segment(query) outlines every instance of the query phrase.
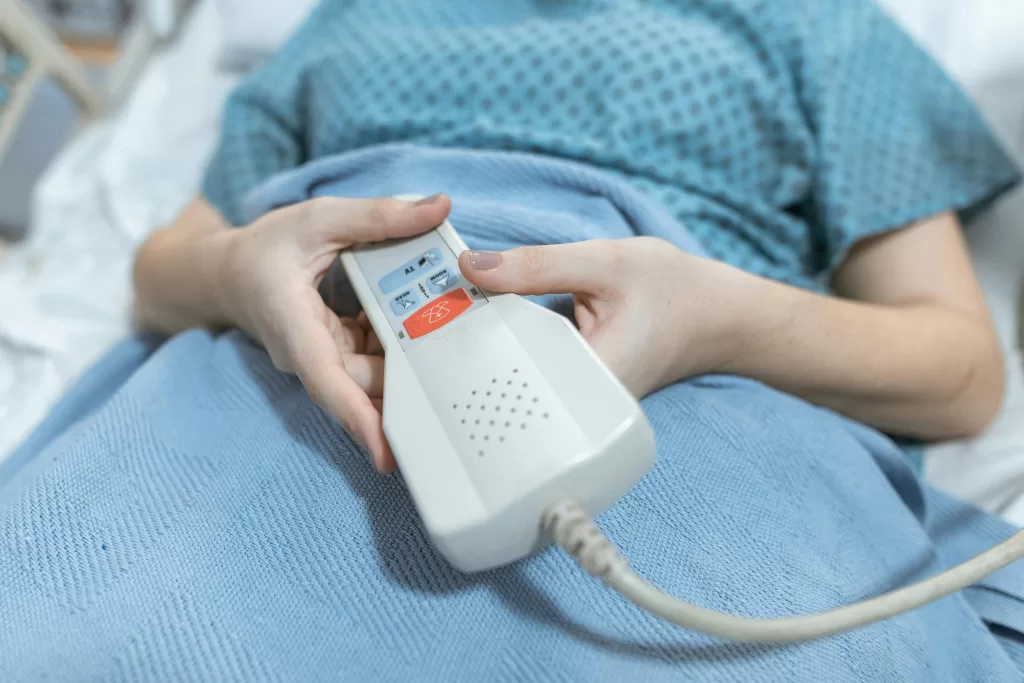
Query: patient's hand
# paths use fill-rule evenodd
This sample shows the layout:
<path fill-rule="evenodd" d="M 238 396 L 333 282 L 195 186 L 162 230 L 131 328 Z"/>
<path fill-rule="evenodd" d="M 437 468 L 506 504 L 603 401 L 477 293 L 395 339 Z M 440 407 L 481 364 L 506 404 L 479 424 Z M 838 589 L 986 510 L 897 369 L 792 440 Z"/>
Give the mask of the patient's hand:
<path fill-rule="evenodd" d="M 933 440 L 971 436 L 987 426 L 1000 407 L 1003 383 L 1002 357 L 955 214 L 945 213 L 855 245 L 832 278 L 838 297 L 804 290 L 739 270 L 726 264 L 688 254 L 661 240 L 638 238 L 514 249 L 501 254 L 480 252 L 462 254 L 459 262 L 467 278 L 488 290 L 528 294 L 573 293 L 580 330 L 611 368 L 638 397 L 690 375 L 717 373 L 748 377 L 894 434 Z"/>
<path fill-rule="evenodd" d="M 525 294 L 571 293 L 575 295 L 575 317 L 582 333 L 604 362 L 638 398 L 689 375 L 713 370 L 718 362 L 717 336 L 724 332 L 719 304 L 742 273 L 725 265 L 687 254 L 668 242 L 654 238 L 640 237 L 617 240 L 597 240 L 568 244 L 517 248 L 504 252 L 464 252 L 460 257 L 460 266 L 469 281 L 492 291 Z"/>
<path fill-rule="evenodd" d="M 366 321 L 339 317 L 327 307 L 316 289 L 341 250 L 354 243 L 406 237 L 424 232 L 441 224 L 451 208 L 446 196 L 436 196 L 414 203 L 390 199 L 365 200 L 330 198 L 317 199 L 271 212 L 246 228 L 221 233 L 226 245 L 217 290 L 231 321 L 263 344 L 277 369 L 297 374 L 315 403 L 341 422 L 349 433 L 370 451 L 378 471 L 392 471 L 396 465 L 382 430 L 380 402 L 383 388 L 383 362 L 380 345 Z"/>

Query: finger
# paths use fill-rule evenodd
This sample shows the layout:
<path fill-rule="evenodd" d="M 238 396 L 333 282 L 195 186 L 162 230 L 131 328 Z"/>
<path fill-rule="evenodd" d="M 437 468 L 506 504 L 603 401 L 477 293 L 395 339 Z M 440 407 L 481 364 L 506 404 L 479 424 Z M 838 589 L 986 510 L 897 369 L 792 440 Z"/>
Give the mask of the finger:
<path fill-rule="evenodd" d="M 365 353 L 369 355 L 384 356 L 384 349 L 375 331 L 371 328 L 367 333 Z"/>
<path fill-rule="evenodd" d="M 365 433 L 365 447 L 370 452 L 373 459 L 374 465 L 378 472 L 385 473 L 391 473 L 396 469 L 397 465 L 392 451 L 383 432 L 382 417 L 378 409 L 373 409 L 373 418 L 364 425 Z"/>
<path fill-rule="evenodd" d="M 365 311 L 360 311 L 356 318 L 357 322 L 364 331 L 372 329 L 369 319 Z"/>
<path fill-rule="evenodd" d="M 318 244 L 326 243 L 338 248 L 343 248 L 356 243 L 375 242 L 418 235 L 439 225 L 446 219 L 451 207 L 450 199 L 445 195 L 437 194 L 414 202 L 390 198 L 356 199 L 329 197 L 318 198 L 295 205 L 295 211 L 300 212 L 303 223 L 310 226 L 310 234 L 314 236 Z"/>
<path fill-rule="evenodd" d="M 384 359 L 376 355 L 351 354 L 343 356 L 344 367 L 348 374 L 365 393 L 371 398 L 375 398 L 383 396 L 384 376 Z"/>
<path fill-rule="evenodd" d="M 332 311 L 326 310 L 323 314 L 327 328 L 334 341 L 335 346 L 341 354 L 354 354 L 365 353 L 365 332 L 354 319 L 340 317 Z"/>
<path fill-rule="evenodd" d="M 380 416 L 370 399 L 339 364 L 321 368 L 317 373 L 299 375 L 312 400 L 340 423 L 348 434 L 361 446 L 369 451 L 375 467 L 380 470 L 385 467 L 387 455 Z"/>
<path fill-rule="evenodd" d="M 615 261 L 616 253 L 614 240 L 593 240 L 578 243 L 521 247 L 502 252 L 480 251 L 464 251 L 459 258 L 459 265 L 464 275 L 474 284 L 495 292 L 510 292 L 527 295 L 575 293 L 598 295 L 610 290 L 616 284 Z"/>
<path fill-rule="evenodd" d="M 357 317 L 356 320 L 365 332 L 366 338 L 365 353 L 371 355 L 376 355 L 383 356 L 384 352 L 383 347 L 365 312 L 361 311 Z"/>
<path fill-rule="evenodd" d="M 339 347 L 343 354 L 346 353 L 361 354 L 365 352 L 366 340 L 366 335 L 364 329 L 359 325 L 357 321 L 351 318 L 343 318 L 337 317 L 337 328 L 332 330 Z M 332 311 L 330 315 L 334 315 Z"/>
<path fill-rule="evenodd" d="M 370 400 L 377 413 L 376 419 L 369 443 L 373 444 L 372 451 L 381 453 L 376 467 L 380 473 L 390 473 L 397 469 L 397 462 L 384 434 L 382 425 L 383 407 L 383 400 L 380 398 L 371 398 Z"/>
<path fill-rule="evenodd" d="M 380 414 L 374 407 L 360 381 L 372 389 L 376 382 L 370 369 L 360 367 L 360 363 L 353 363 L 353 370 L 357 373 L 358 381 L 350 375 L 334 338 L 325 326 L 308 316 L 295 316 L 290 322 L 286 344 L 295 370 L 313 401 L 341 423 L 352 437 L 369 451 L 378 470 L 389 466 L 389 459 L 394 461 L 383 435 Z"/>

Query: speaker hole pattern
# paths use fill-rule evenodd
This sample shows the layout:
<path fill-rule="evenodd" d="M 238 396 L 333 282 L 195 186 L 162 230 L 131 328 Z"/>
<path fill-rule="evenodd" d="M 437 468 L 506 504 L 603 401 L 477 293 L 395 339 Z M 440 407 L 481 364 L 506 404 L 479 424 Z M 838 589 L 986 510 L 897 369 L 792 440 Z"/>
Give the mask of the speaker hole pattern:
<path fill-rule="evenodd" d="M 484 413 L 501 414 L 503 410 L 518 417 L 519 421 L 490 419 L 482 420 L 473 416 L 473 425 L 467 438 L 474 443 L 482 442 L 503 444 L 507 442 L 509 435 L 518 427 L 519 432 L 526 431 L 530 425 L 530 418 L 548 419 L 550 414 L 546 412 L 536 415 L 534 408 L 520 409 L 523 403 L 537 408 L 541 402 L 541 397 L 529 393 L 529 383 L 523 380 L 519 368 L 513 368 L 508 376 L 487 378 L 483 387 L 474 388 L 470 392 L 470 397 L 480 401 L 479 405 L 453 403 L 452 408 L 455 412 L 479 410 Z M 487 456 L 487 450 L 482 448 L 477 451 L 479 457 Z M 468 418 L 462 417 L 459 424 L 468 425 Z M 506 391 L 497 391 L 489 387 L 505 387 Z"/>

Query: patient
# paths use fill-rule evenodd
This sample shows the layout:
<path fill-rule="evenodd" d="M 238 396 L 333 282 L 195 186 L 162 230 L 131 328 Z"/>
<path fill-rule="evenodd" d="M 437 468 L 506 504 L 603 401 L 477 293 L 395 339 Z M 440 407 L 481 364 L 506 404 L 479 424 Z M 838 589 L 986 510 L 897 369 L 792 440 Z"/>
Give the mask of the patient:
<path fill-rule="evenodd" d="M 122 678 L 432 680 L 1020 680 L 1024 571 L 1011 567 L 975 588 L 888 622 L 818 642 L 783 648 L 721 643 L 662 624 L 602 590 L 552 549 L 509 568 L 470 577 L 455 573 L 429 546 L 399 478 L 372 475 L 397 467 L 380 425 L 384 366 L 380 343 L 339 282 L 336 254 L 350 244 L 418 234 L 449 217 L 471 247 L 459 260 L 465 278 L 489 290 L 535 295 L 550 306 L 571 293 L 575 320 L 595 350 L 642 402 L 659 438 L 658 464 L 633 492 L 599 520 L 651 580 L 693 602 L 738 614 L 781 616 L 835 607 L 934 573 L 1006 537 L 1012 529 L 921 484 L 891 436 L 910 442 L 962 438 L 982 431 L 1000 408 L 1003 372 L 999 348 L 965 249 L 961 225 L 1018 181 L 1018 175 L 964 94 L 878 10 L 865 0 L 665 3 L 603 2 L 345 2 L 325 1 L 290 43 L 231 95 L 200 198 L 139 249 L 135 271 L 138 321 L 170 339 L 140 336 L 125 343 L 86 377 L 15 458 L 25 464 L 3 491 L 0 611 L 12 617 L 0 629 L 0 669 L 10 681 L 38 673 Z M 401 193 L 424 194 L 418 203 L 386 198 Z"/>

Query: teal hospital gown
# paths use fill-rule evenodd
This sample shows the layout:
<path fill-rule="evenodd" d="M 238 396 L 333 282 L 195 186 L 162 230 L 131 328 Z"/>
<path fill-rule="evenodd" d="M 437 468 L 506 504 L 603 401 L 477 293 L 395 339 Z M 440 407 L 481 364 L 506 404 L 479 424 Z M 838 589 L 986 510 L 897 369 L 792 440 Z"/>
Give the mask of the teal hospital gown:
<path fill-rule="evenodd" d="M 580 161 L 623 178 L 667 207 L 712 256 L 754 273 L 809 289 L 827 289 L 829 275 L 856 241 L 950 209 L 968 219 L 1020 178 L 1017 171 L 960 88 L 876 6 L 864 0 L 501 0 L 325 0 L 284 48 L 242 83 L 227 103 L 221 140 L 205 177 L 204 194 L 231 222 L 239 222 L 243 197 L 265 178 L 315 159 L 382 143 L 404 142 L 433 147 L 513 150 Z"/>

